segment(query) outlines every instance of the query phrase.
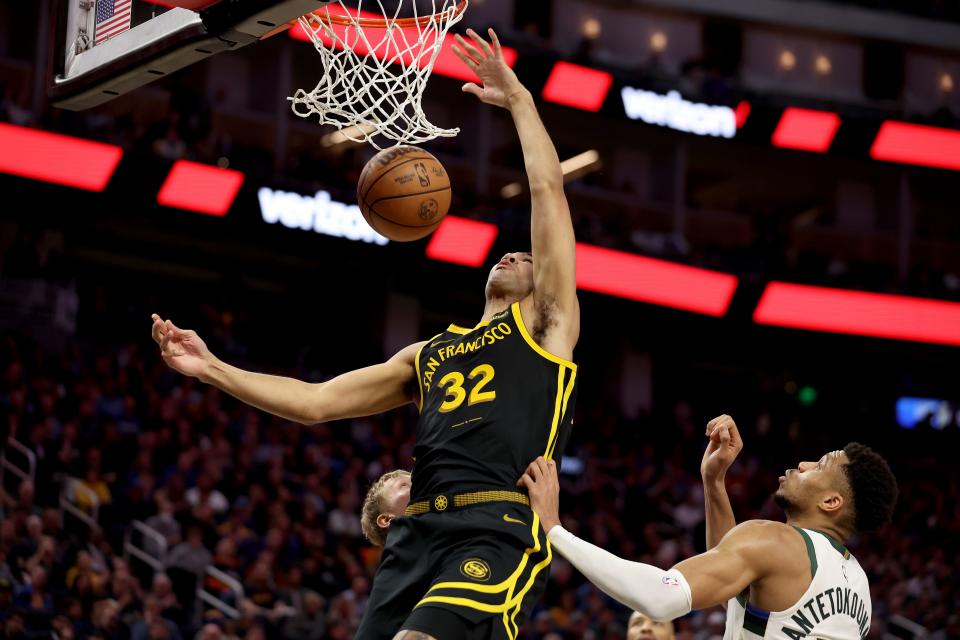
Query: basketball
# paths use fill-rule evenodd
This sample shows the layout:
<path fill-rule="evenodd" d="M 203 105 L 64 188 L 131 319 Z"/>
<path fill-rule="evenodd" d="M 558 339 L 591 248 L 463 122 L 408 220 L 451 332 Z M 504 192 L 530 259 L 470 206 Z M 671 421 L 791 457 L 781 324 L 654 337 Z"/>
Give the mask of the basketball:
<path fill-rule="evenodd" d="M 402 242 L 413 241 L 427 236 L 437 228 L 447 213 L 451 202 L 451 190 L 448 174 L 439 161 L 431 154 L 417 147 L 404 145 L 385 149 L 376 154 L 363 168 L 358 184 L 357 198 L 363 217 L 374 230 L 392 240 Z"/>

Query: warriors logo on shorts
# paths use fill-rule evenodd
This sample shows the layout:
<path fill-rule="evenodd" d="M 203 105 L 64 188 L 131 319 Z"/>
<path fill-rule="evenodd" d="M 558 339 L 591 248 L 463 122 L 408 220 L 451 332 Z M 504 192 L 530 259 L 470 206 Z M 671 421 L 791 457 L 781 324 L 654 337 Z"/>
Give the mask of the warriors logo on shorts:
<path fill-rule="evenodd" d="M 484 561 L 476 558 L 472 558 L 462 562 L 460 569 L 461 573 L 466 577 L 479 581 L 486 581 L 490 575 L 490 566 Z"/>

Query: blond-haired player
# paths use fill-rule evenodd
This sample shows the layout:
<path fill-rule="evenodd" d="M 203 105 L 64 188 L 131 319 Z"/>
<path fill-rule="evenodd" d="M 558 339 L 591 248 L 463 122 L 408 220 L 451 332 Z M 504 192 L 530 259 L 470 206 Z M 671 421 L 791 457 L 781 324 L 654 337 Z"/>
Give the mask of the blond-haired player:
<path fill-rule="evenodd" d="M 410 500 L 411 476 L 410 472 L 403 470 L 394 470 L 384 474 L 374 482 L 366 494 L 361 510 L 361 528 L 366 538 L 374 545 L 380 547 L 385 546 L 390 524 L 395 518 L 403 516 Z"/>

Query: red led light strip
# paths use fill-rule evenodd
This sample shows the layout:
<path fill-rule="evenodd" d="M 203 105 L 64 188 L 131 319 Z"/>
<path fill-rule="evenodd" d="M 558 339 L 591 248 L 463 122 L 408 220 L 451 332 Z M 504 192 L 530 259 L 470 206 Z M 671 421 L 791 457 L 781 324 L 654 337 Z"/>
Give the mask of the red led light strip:
<path fill-rule="evenodd" d="M 559 104 L 592 112 L 597 112 L 602 107 L 613 81 L 613 77 L 610 73 L 566 62 L 557 62 L 554 66 L 542 92 L 543 99 Z"/>
<path fill-rule="evenodd" d="M 767 286 L 754 313 L 754 321 L 760 324 L 829 332 L 960 346 L 960 303 L 886 294 L 881 294 L 778 282 L 771 282 Z"/>
<path fill-rule="evenodd" d="M 440 51 L 434 65 L 433 73 L 464 81 L 478 81 L 476 75 L 457 58 L 452 48 L 455 41 L 451 35 L 446 34 L 442 43 Z M 385 29 L 365 28 L 364 35 L 374 45 L 382 40 L 385 34 Z M 311 43 L 310 37 L 297 22 L 288 32 L 291 38 Z M 420 39 L 416 27 L 402 28 L 403 36 L 397 35 L 398 41 L 414 42 Z M 346 40 L 352 43 L 353 50 L 359 55 L 366 55 L 369 50 L 364 41 L 350 35 Z M 516 49 L 502 45 L 504 60 L 512 68 L 515 64 L 517 57 Z M 383 18 L 383 15 L 361 10 L 359 18 Z M 347 27 L 333 24 L 333 28 L 342 41 Z M 321 39 L 325 46 L 334 46 L 334 41 L 325 34 L 321 34 Z M 345 13 L 340 6 L 329 6 L 329 12 L 343 15 Z M 412 54 L 408 54 L 403 57 L 403 64 L 409 65 L 413 58 Z M 422 66 L 429 62 L 429 56 L 424 56 L 418 62 Z M 381 49 L 373 53 L 381 60 L 385 50 Z M 321 9 L 315 13 L 322 13 L 328 9 Z"/>
<path fill-rule="evenodd" d="M 771 139 L 772 144 L 777 147 L 823 153 L 829 149 L 841 123 L 840 117 L 835 113 L 790 107 L 785 109 Z"/>
<path fill-rule="evenodd" d="M 960 131 L 893 121 L 886 121 L 882 125 L 871 147 L 870 154 L 873 159 L 926 166 L 960 171 Z"/>
<path fill-rule="evenodd" d="M 8 124 L 0 123 L 0 171 L 19 176 L 94 191 L 103 191 L 114 172 L 123 154 L 121 147 Z"/>
<path fill-rule="evenodd" d="M 228 212 L 244 180 L 244 174 L 238 171 L 211 166 L 188 161 L 181 160 L 174 163 L 157 196 L 157 201 L 160 205 L 183 209 L 216 216 L 223 216 Z"/>

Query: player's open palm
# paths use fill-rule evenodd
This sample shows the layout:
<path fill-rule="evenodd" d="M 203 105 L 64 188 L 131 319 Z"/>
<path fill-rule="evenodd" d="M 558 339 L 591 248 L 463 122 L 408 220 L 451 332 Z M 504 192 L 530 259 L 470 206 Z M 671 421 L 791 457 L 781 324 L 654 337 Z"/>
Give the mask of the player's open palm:
<path fill-rule="evenodd" d="M 463 85 L 463 91 L 477 96 L 481 101 L 495 106 L 506 107 L 508 98 L 515 93 L 524 89 L 513 70 L 506 64 L 500 44 L 493 29 L 488 30 L 490 41 L 489 43 L 471 29 L 467 29 L 471 42 L 459 35 L 455 36 L 457 44 L 453 48 L 455 54 L 472 70 L 478 75 L 482 83 L 482 87 L 472 82 Z"/>
<path fill-rule="evenodd" d="M 734 420 L 728 415 L 722 415 L 709 422 L 706 428 L 706 434 L 709 438 L 708 446 L 704 453 L 701 465 L 702 478 L 707 481 L 721 479 L 732 464 L 743 447 L 743 443 Z"/>
<path fill-rule="evenodd" d="M 152 338 L 160 345 L 162 358 L 168 366 L 185 375 L 201 378 L 207 373 L 212 356 L 202 339 L 193 330 L 183 330 L 177 327 L 169 320 L 164 321 L 158 315 L 153 314 Z"/>

